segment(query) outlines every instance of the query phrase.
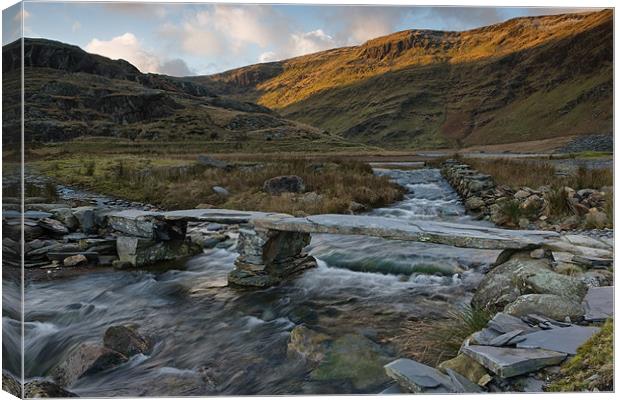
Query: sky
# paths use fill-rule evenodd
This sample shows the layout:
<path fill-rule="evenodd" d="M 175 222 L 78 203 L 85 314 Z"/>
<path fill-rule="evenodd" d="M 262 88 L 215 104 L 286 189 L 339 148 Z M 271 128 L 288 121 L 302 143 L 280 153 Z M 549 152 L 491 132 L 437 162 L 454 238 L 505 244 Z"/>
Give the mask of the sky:
<path fill-rule="evenodd" d="M 372 38 L 407 29 L 428 29 L 460 31 L 501 22 L 514 17 L 585 11 L 583 9 L 551 8 L 466 7 L 360 6 L 296 5 L 144 3 L 100 3 L 44 2 L 24 2 L 23 11 L 15 6 L 3 11 L 3 45 L 11 42 L 20 36 L 22 21 L 24 36 L 51 39 L 79 46 L 87 51 L 116 59 L 122 58 L 132 63 L 142 71 L 179 76 L 211 74 L 255 63 L 280 60 L 337 47 L 359 45 Z"/>

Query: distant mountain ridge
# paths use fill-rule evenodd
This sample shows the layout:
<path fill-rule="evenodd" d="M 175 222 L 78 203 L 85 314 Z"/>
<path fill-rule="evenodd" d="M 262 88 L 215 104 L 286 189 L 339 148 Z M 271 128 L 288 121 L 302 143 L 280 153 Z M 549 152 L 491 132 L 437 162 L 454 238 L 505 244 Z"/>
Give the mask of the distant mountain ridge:
<path fill-rule="evenodd" d="M 444 145 L 465 145 L 506 143 L 578 134 L 612 133 L 613 45 L 613 11 L 604 10 L 599 12 L 519 18 L 493 25 L 462 32 L 407 30 L 371 40 L 362 45 L 330 50 L 273 63 L 253 65 L 214 75 L 189 78 L 195 81 L 241 99 L 253 101 L 279 111 L 282 115 L 314 125 L 350 139 L 379 145 L 428 147 Z"/>
<path fill-rule="evenodd" d="M 320 141 L 348 146 L 352 143 L 397 149 L 447 147 L 510 143 L 586 134 L 611 134 L 613 127 L 613 11 L 605 10 L 600 12 L 520 18 L 464 32 L 407 30 L 371 40 L 359 46 L 339 48 L 275 62 L 247 66 L 213 75 L 181 78 L 143 73 L 126 61 L 90 54 L 76 46 L 44 39 L 24 39 L 25 88 L 25 128 L 27 141 L 61 141 L 81 137 L 99 136 L 155 140 L 197 139 L 241 144 L 248 141 L 301 140 L 309 142 Z M 3 46 L 3 132 L 10 141 L 19 139 L 21 41 Z"/>

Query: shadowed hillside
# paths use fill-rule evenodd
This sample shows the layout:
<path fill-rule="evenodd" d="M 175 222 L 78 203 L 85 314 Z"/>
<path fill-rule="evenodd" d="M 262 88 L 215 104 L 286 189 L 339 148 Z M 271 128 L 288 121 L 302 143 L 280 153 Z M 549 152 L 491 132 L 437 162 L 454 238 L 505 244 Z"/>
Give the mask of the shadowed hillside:
<path fill-rule="evenodd" d="M 173 140 L 198 140 L 210 143 L 222 142 L 243 145 L 253 141 L 259 142 L 284 140 L 327 141 L 333 140 L 320 130 L 305 124 L 283 118 L 267 107 L 222 96 L 204 86 L 185 79 L 155 74 L 144 74 L 125 60 L 113 60 L 86 52 L 75 46 L 49 40 L 24 39 L 25 135 L 26 142 L 65 141 L 81 137 L 102 137 L 118 139 Z M 4 113 L 3 130 L 6 145 L 17 142 L 20 134 L 20 116 L 21 42 L 17 41 L 3 47 L 3 80 L 4 90 L 3 103 Z"/>
<path fill-rule="evenodd" d="M 393 147 L 422 147 L 508 143 L 579 134 L 612 133 L 612 106 L 613 14 L 610 9 L 602 12 L 521 18 L 490 26 L 463 32 L 409 30 L 371 40 L 360 46 L 335 49 L 273 63 L 254 65 L 211 76 L 191 78 L 195 81 L 237 98 L 255 102 L 277 110 L 284 116 L 320 127 L 348 139 Z"/>

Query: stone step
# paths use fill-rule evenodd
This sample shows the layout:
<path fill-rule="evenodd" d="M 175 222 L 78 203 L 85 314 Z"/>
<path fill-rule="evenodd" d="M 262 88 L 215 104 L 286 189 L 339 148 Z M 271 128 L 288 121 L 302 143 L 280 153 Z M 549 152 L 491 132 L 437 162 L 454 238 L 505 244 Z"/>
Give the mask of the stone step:
<path fill-rule="evenodd" d="M 560 364 L 566 357 L 566 353 L 548 350 L 500 347 L 475 345 L 466 345 L 460 350 L 465 354 L 478 362 L 490 370 L 501 378 L 507 378 L 520 375 L 538 370 L 548 366 Z"/>

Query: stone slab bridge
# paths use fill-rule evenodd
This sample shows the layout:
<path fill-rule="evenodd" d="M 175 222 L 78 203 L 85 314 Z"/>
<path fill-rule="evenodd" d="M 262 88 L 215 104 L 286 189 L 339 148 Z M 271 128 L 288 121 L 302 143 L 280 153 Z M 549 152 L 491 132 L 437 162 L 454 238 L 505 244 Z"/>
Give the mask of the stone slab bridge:
<path fill-rule="evenodd" d="M 235 268 L 229 275 L 229 283 L 240 286 L 261 287 L 271 286 L 305 269 L 316 266 L 316 260 L 304 252 L 304 248 L 310 243 L 311 233 L 373 236 L 386 239 L 432 243 L 469 248 L 505 250 L 509 253 L 520 250 L 539 248 L 548 242 L 558 240 L 558 233 L 547 231 L 509 230 L 445 222 L 422 220 L 414 221 L 382 217 L 332 214 L 297 217 L 283 214 L 216 209 L 196 209 L 165 212 L 151 212 L 136 210 L 126 210 L 107 214 L 108 225 L 120 234 L 117 238 L 117 248 L 120 260 L 139 266 L 176 257 L 178 253 L 166 251 L 171 247 L 178 249 L 184 242 L 188 222 L 207 222 L 239 225 L 239 236 L 237 248 L 239 255 L 235 262 Z"/>

